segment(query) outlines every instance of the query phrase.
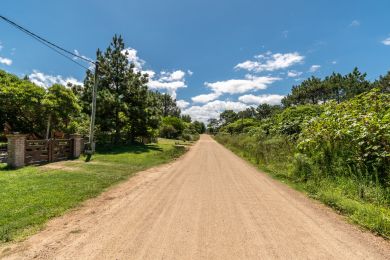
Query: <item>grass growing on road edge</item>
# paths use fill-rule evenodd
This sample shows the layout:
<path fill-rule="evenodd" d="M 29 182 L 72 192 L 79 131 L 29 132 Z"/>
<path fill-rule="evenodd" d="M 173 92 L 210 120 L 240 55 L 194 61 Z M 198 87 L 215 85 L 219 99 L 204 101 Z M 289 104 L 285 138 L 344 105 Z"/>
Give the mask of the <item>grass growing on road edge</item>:
<path fill-rule="evenodd" d="M 390 238 L 390 213 L 388 193 L 380 189 L 374 185 L 364 185 L 356 180 L 348 178 L 324 178 L 316 180 L 308 180 L 304 181 L 296 179 L 291 175 L 292 167 L 289 160 L 274 162 L 270 161 L 267 163 L 258 162 L 253 158 L 253 154 L 246 152 L 230 143 L 225 137 L 222 143 L 218 136 L 214 138 L 223 145 L 242 158 L 248 161 L 255 166 L 272 177 L 306 194 L 311 197 L 320 201 L 333 208 L 340 213 L 348 217 L 350 221 L 359 225 L 371 231 L 388 239 Z M 376 199 L 362 199 L 359 195 L 360 190 L 364 191 L 367 198 L 371 197 Z"/>
<path fill-rule="evenodd" d="M 61 215 L 69 209 L 77 206 L 84 200 L 97 196 L 108 187 L 125 179 L 137 172 L 170 161 L 186 152 L 184 146 L 175 146 L 175 140 L 160 139 L 159 144 L 124 146 L 116 147 L 97 151 L 90 163 L 85 163 L 83 159 L 52 164 L 39 167 L 31 166 L 16 170 L 8 170 L 4 164 L 0 164 L 0 243 L 20 240 L 42 228 L 43 224 L 51 218 Z"/>

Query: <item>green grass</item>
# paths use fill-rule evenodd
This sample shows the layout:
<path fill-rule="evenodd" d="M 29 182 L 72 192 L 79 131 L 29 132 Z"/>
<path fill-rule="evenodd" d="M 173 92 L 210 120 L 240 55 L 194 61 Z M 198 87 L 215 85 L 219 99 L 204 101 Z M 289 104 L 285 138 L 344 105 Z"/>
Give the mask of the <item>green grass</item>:
<path fill-rule="evenodd" d="M 288 160 L 276 162 L 271 160 L 267 163 L 257 163 L 251 155 L 232 145 L 226 139 L 222 144 L 235 153 L 272 177 L 306 194 L 310 197 L 318 200 L 331 207 L 341 214 L 345 215 L 352 222 L 385 238 L 390 239 L 390 219 L 389 190 L 385 190 L 384 188 L 372 183 L 366 183 L 346 177 L 310 179 L 305 181 L 296 178 L 291 174 L 292 170 L 292 166 Z"/>
<path fill-rule="evenodd" d="M 127 146 L 123 146 L 98 150 L 89 163 L 85 163 L 81 157 L 81 160 L 61 162 L 61 169 L 54 169 L 50 164 L 42 167 L 32 166 L 10 171 L 4 164 L 0 164 L 0 243 L 5 242 L 19 240 L 41 229 L 47 220 L 60 215 L 68 210 L 77 206 L 86 199 L 96 196 L 110 186 L 126 179 L 135 173 L 150 167 L 168 162 L 184 153 L 185 149 L 174 146 L 175 141 L 171 140 L 161 139 L 158 144 Z"/>

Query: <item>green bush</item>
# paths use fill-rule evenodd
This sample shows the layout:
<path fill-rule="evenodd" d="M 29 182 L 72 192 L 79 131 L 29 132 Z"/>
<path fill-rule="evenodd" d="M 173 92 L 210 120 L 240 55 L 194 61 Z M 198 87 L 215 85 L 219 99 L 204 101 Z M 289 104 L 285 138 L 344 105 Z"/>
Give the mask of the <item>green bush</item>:
<path fill-rule="evenodd" d="M 367 93 L 362 94 L 352 99 L 339 104 L 332 102 L 326 105 L 323 114 L 307 123 L 298 141 L 298 148 L 300 152 L 313 160 L 323 172 L 329 175 L 351 175 L 355 177 L 367 176 L 371 181 L 376 181 L 377 177 L 382 184 L 389 185 L 390 163 L 390 94 L 382 94 L 377 90 L 373 90 Z"/>

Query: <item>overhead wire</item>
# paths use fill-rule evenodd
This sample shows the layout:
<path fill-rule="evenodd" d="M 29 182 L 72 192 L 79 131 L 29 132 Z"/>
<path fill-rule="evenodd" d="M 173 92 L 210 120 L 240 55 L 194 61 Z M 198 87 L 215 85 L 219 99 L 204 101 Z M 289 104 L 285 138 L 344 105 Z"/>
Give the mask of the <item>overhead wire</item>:
<path fill-rule="evenodd" d="M 85 57 L 72 52 L 54 43 L 49 41 L 38 35 L 34 33 L 22 26 L 1 15 L 0 14 L 0 19 L 4 20 L 6 22 L 17 29 L 25 33 L 34 39 L 43 44 L 54 51 L 58 54 L 66 58 L 79 66 L 83 67 L 85 69 L 89 70 L 89 68 L 78 62 L 74 59 L 75 58 L 77 58 L 82 60 L 96 65 L 96 62 L 89 59 Z M 73 56 L 73 58 L 71 57 L 69 56 Z"/>

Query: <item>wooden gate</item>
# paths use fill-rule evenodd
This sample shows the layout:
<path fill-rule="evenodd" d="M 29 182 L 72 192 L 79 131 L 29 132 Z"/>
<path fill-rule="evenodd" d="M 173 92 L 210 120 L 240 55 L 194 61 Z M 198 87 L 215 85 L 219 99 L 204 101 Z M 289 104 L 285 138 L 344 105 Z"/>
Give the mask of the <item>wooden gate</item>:
<path fill-rule="evenodd" d="M 58 161 L 70 159 L 72 158 L 73 144 L 73 139 L 50 139 L 48 140 L 26 140 L 25 149 L 25 165 L 37 164 L 41 164 Z"/>
<path fill-rule="evenodd" d="M 7 144 L 0 144 L 0 163 L 5 163 L 7 160 Z"/>
<path fill-rule="evenodd" d="M 53 162 L 70 159 L 72 156 L 72 145 L 73 143 L 71 139 L 51 139 L 49 142 L 49 162 Z"/>

